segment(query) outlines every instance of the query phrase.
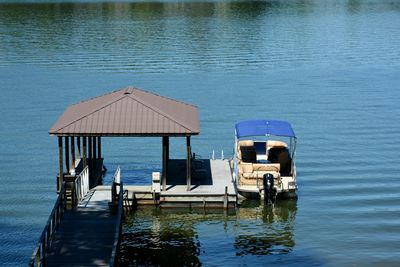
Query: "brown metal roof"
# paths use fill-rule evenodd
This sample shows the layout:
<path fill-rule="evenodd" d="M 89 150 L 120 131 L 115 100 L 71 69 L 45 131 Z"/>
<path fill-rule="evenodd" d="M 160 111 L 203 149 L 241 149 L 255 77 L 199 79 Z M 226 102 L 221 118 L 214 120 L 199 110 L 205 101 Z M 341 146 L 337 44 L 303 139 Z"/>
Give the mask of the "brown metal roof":
<path fill-rule="evenodd" d="M 92 135 L 101 136 L 182 136 L 199 134 L 199 120 L 197 107 L 188 104 L 164 97 L 132 87 L 128 87 L 123 89 L 75 104 L 69 107 L 52 127 L 49 132 L 50 134 L 66 136 L 88 136 Z"/>

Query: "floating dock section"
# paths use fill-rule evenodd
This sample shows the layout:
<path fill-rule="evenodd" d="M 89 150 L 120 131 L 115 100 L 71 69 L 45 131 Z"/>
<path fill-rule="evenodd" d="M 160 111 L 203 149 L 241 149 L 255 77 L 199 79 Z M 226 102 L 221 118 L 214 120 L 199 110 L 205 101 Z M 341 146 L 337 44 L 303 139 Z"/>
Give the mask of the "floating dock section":
<path fill-rule="evenodd" d="M 170 160 L 166 190 L 162 191 L 157 191 L 157 184 L 146 186 L 142 186 L 126 185 L 125 188 L 128 192 L 128 198 L 133 205 L 154 204 L 164 207 L 192 207 L 215 208 L 227 208 L 236 206 L 237 199 L 237 195 L 232 178 L 231 169 L 229 160 L 197 160 L 193 162 L 193 171 L 192 182 L 189 192 L 186 187 L 184 173 L 185 161 L 177 160 Z"/>

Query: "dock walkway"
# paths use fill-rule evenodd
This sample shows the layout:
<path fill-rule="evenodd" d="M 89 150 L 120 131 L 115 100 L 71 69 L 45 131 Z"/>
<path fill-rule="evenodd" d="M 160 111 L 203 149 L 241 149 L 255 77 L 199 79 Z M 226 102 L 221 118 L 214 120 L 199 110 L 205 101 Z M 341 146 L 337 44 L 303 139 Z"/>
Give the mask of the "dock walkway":
<path fill-rule="evenodd" d="M 111 211 L 108 204 L 111 200 L 111 193 L 109 188 L 96 187 L 90 191 L 74 210 L 65 211 L 64 217 L 59 229 L 56 233 L 51 247 L 46 259 L 46 266 L 110 266 L 112 255 L 117 221 L 117 212 Z"/>

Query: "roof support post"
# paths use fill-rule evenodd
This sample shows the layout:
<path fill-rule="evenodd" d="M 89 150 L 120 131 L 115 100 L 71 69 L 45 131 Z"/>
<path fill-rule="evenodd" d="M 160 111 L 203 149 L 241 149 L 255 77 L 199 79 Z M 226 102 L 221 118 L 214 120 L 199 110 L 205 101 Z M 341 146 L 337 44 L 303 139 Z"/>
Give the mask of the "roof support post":
<path fill-rule="evenodd" d="M 82 138 L 83 138 L 83 150 L 82 148 L 83 152 L 83 167 L 84 169 L 87 165 L 87 139 L 84 135 Z"/>
<path fill-rule="evenodd" d="M 101 136 L 99 136 L 97 137 L 98 149 L 98 157 L 100 160 L 102 156 L 101 153 Z"/>
<path fill-rule="evenodd" d="M 60 136 L 58 136 L 58 141 L 59 159 L 59 174 L 57 184 L 57 191 L 58 193 L 61 189 L 62 184 L 63 180 L 63 150 L 62 137 Z"/>
<path fill-rule="evenodd" d="M 90 174 L 92 171 L 93 156 L 92 155 L 93 150 L 92 147 L 92 138 L 90 135 L 88 138 L 88 156 L 89 154 L 88 158 L 89 172 Z"/>
<path fill-rule="evenodd" d="M 166 191 L 166 183 L 168 167 L 169 155 L 169 137 L 167 136 L 163 136 L 162 139 L 163 152 L 162 163 L 162 190 L 165 191 Z"/>
<path fill-rule="evenodd" d="M 97 159 L 97 138 L 95 135 L 93 138 L 93 158 L 96 159 Z"/>
<path fill-rule="evenodd" d="M 77 140 L 77 158 L 80 159 L 81 157 L 81 145 L 80 138 L 78 135 Z"/>
<path fill-rule="evenodd" d="M 75 170 L 75 140 L 73 136 L 70 137 L 71 141 L 71 169 L 74 170 Z"/>
<path fill-rule="evenodd" d="M 66 172 L 69 173 L 70 164 L 69 159 L 69 139 L 67 135 L 64 139 L 65 143 L 65 158 Z"/>
<path fill-rule="evenodd" d="M 191 185 L 191 151 L 190 136 L 186 136 L 187 155 L 187 174 L 187 191 L 190 191 Z"/>
<path fill-rule="evenodd" d="M 169 135 L 167 138 L 167 142 L 166 151 L 167 149 L 166 156 L 167 160 L 166 161 L 166 177 L 168 176 L 169 164 Z"/>

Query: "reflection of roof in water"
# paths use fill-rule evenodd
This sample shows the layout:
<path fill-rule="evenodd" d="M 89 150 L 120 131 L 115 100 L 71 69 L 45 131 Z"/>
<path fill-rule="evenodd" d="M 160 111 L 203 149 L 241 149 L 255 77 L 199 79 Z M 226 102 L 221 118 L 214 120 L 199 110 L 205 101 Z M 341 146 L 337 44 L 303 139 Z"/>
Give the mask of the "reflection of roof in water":
<path fill-rule="evenodd" d="M 121 247 L 121 251 L 120 262 L 121 266 L 200 266 L 201 264 L 198 256 L 200 255 L 200 244 L 198 237 L 191 224 L 187 224 L 180 220 L 176 220 L 169 218 L 161 223 L 151 216 L 156 214 L 150 212 L 141 217 L 139 221 L 133 221 L 134 227 L 124 232 Z M 128 217 L 128 224 L 132 223 Z"/>

